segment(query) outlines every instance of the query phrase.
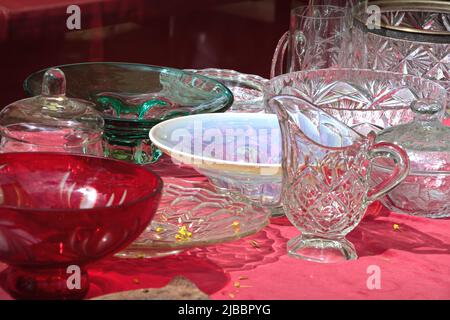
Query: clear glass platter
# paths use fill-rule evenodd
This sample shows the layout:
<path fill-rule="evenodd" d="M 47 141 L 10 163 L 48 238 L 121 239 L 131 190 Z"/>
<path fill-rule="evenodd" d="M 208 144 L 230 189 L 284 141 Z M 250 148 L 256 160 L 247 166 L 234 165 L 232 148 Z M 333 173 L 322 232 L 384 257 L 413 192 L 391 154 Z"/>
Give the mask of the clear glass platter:
<path fill-rule="evenodd" d="M 164 185 L 162 198 L 157 212 L 152 222 L 144 232 L 132 245 L 116 255 L 125 258 L 144 258 L 165 256 L 178 253 L 184 250 L 227 242 L 239 239 L 257 233 L 269 223 L 270 211 L 249 203 L 237 201 L 235 195 L 232 199 L 229 195 L 218 194 L 210 183 L 203 177 L 192 178 L 174 177 L 163 177 Z"/>

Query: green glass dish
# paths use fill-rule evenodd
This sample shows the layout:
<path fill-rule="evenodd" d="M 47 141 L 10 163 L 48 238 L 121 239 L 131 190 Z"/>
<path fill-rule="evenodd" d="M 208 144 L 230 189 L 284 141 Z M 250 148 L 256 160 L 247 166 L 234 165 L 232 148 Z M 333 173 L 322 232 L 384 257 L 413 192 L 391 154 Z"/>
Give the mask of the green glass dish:
<path fill-rule="evenodd" d="M 142 64 L 107 62 L 94 62 L 56 66 L 64 72 L 67 83 L 67 97 L 82 99 L 92 102 L 105 120 L 105 130 L 103 138 L 104 155 L 113 158 L 143 164 L 156 162 L 162 153 L 154 147 L 148 138 L 149 130 L 155 125 L 163 121 L 177 117 L 194 114 L 226 111 L 233 104 L 233 95 L 229 89 L 219 82 L 204 76 L 176 69 Z M 24 82 L 24 91 L 31 96 L 38 95 L 41 91 L 42 77 L 47 69 L 30 74 Z"/>

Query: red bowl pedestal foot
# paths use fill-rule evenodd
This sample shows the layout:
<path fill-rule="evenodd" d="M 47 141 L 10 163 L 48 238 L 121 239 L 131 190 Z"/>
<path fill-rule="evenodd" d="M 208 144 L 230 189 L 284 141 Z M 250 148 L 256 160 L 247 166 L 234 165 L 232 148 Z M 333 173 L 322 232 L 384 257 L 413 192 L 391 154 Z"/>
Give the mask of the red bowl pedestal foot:
<path fill-rule="evenodd" d="M 51 299 L 66 300 L 81 299 L 87 294 L 89 287 L 89 281 L 87 272 L 84 268 L 75 266 L 74 269 L 62 268 L 32 268 L 9 267 L 6 271 L 6 275 L 5 288 L 11 296 L 17 299 L 38 300 L 53 300 Z"/>

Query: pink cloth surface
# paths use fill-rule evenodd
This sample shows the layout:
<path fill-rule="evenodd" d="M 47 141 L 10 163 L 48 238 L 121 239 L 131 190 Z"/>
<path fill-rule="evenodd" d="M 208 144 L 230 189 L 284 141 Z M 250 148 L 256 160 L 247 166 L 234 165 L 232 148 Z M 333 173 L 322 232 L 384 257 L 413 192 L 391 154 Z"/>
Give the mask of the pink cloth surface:
<path fill-rule="evenodd" d="M 385 210 L 375 217 L 369 214 L 362 222 L 347 238 L 354 243 L 359 256 L 358 260 L 335 264 L 322 264 L 300 260 L 288 256 L 286 252 L 286 241 L 299 233 L 285 218 L 279 218 L 257 234 L 237 241 L 201 249 L 196 249 L 172 256 L 149 259 L 131 259 L 109 258 L 90 266 L 89 271 L 91 282 L 91 287 L 87 298 L 120 291 L 144 288 L 156 288 L 164 286 L 175 276 L 181 275 L 189 279 L 214 299 L 428 299 L 450 299 L 450 219 L 433 220 L 391 213 Z M 381 289 L 369 289 L 367 283 L 369 276 L 368 269 L 372 265 L 380 268 Z M 0 288 L 0 299 L 10 299 L 9 295 Z M 398 230 L 394 229 L 393 224 L 398 224 Z M 0 270 L 4 269 L 6 265 L 0 265 Z"/>

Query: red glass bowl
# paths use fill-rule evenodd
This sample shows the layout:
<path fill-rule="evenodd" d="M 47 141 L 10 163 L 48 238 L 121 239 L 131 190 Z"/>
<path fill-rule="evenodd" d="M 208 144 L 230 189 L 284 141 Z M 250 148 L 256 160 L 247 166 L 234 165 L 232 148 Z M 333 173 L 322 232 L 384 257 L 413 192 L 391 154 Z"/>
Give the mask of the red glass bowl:
<path fill-rule="evenodd" d="M 162 181 L 157 175 L 141 166 L 104 158 L 56 153 L 0 153 L 0 260 L 10 265 L 4 274 L 2 286 L 14 297 L 29 299 L 72 299 L 81 298 L 87 293 L 89 286 L 88 276 L 85 268 L 87 264 L 122 250 L 139 236 L 151 221 L 158 206 L 162 188 Z"/>

